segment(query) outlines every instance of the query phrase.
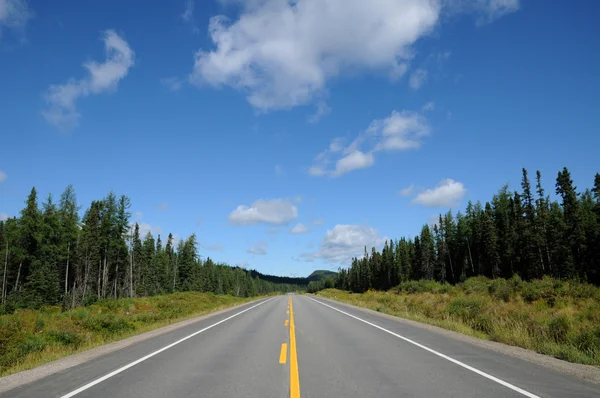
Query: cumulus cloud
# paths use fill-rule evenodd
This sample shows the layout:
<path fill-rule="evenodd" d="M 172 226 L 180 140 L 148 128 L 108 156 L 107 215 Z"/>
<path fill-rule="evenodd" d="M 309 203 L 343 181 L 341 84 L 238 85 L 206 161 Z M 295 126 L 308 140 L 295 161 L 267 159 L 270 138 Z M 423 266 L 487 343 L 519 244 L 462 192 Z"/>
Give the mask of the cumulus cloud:
<path fill-rule="evenodd" d="M 83 64 L 88 73 L 87 77 L 77 80 L 71 79 L 66 83 L 59 85 L 51 85 L 45 95 L 47 108 L 41 113 L 49 123 L 62 130 L 69 130 L 76 126 L 80 117 L 75 104 L 79 99 L 90 95 L 116 91 L 119 83 L 128 73 L 134 62 L 134 53 L 126 41 L 113 30 L 106 30 L 103 37 L 106 55 L 106 60 L 101 63 L 90 61 Z"/>
<path fill-rule="evenodd" d="M 229 219 L 232 224 L 237 225 L 250 225 L 262 223 L 278 225 L 285 224 L 297 218 L 298 214 L 297 208 L 292 201 L 285 199 L 262 200 L 262 199 L 254 202 L 251 206 L 241 205 L 237 207 L 234 211 L 229 214 Z"/>
<path fill-rule="evenodd" d="M 519 0 L 374 0 L 370 2 L 362 0 L 254 0 L 245 1 L 219 0 L 228 4 L 233 2 L 240 6 L 241 12 L 237 20 L 218 14 L 210 19 L 208 32 L 213 45 L 213 49 L 201 49 L 194 55 L 194 66 L 189 78 L 191 83 L 200 86 L 208 85 L 216 87 L 229 86 L 247 93 L 247 101 L 257 109 L 264 111 L 288 108 L 317 101 L 326 93 L 328 82 L 337 77 L 366 71 L 384 74 L 395 80 L 405 74 L 415 53 L 414 46 L 417 41 L 430 33 L 442 19 L 441 14 L 471 13 L 476 15 L 479 23 L 490 22 L 519 8 Z"/>
<path fill-rule="evenodd" d="M 399 191 L 399 195 L 405 197 L 411 196 L 413 193 L 415 188 L 413 184 L 411 184 L 411 185 Z"/>
<path fill-rule="evenodd" d="M 4 213 L 0 213 L 0 221 L 4 221 L 8 219 L 8 214 Z"/>
<path fill-rule="evenodd" d="M 29 19 L 32 18 L 32 14 L 28 6 L 27 1 L 23 0 L 0 0 L 0 40 L 1 38 L 3 29 L 10 29 L 18 32 L 24 29 Z"/>
<path fill-rule="evenodd" d="M 338 177 L 352 170 L 371 167 L 375 162 L 375 153 L 382 151 L 401 151 L 419 148 L 424 138 L 428 135 L 430 130 L 427 120 L 419 113 L 408 111 L 393 111 L 389 117 L 372 121 L 368 128 L 363 132 L 349 145 L 344 148 L 343 141 L 339 137 L 332 141 L 329 148 L 320 153 L 315 159 L 315 164 L 308 169 L 309 174 L 315 176 L 323 176 Z"/>
<path fill-rule="evenodd" d="M 372 152 L 364 153 L 358 150 L 354 150 L 336 162 L 335 170 L 333 172 L 333 176 L 338 176 L 346 173 L 353 170 L 371 167 L 375 161 L 374 156 Z"/>
<path fill-rule="evenodd" d="M 0 170 L 0 183 L 4 182 L 8 177 L 8 176 L 4 171 Z"/>
<path fill-rule="evenodd" d="M 452 179 L 444 179 L 433 188 L 421 192 L 413 199 L 412 203 L 430 207 L 455 207 L 459 201 L 463 199 L 466 194 L 466 190 L 463 183 L 455 181 Z"/>
<path fill-rule="evenodd" d="M 417 90 L 425 83 L 427 79 L 428 73 L 426 70 L 422 69 L 416 69 L 410 76 L 409 81 L 409 85 L 413 90 Z"/>
<path fill-rule="evenodd" d="M 364 252 L 365 246 L 370 253 L 371 247 L 381 248 L 387 238 L 379 236 L 378 231 L 366 225 L 343 225 L 338 224 L 332 229 L 327 231 L 317 251 L 310 253 L 306 253 L 301 256 L 304 260 L 311 261 L 315 259 L 321 259 L 329 263 L 348 265 L 353 257 L 361 257 Z"/>
<path fill-rule="evenodd" d="M 267 246 L 265 242 L 259 242 L 254 246 L 250 247 L 247 251 L 248 253 L 258 255 L 266 255 L 267 253 Z"/>
<path fill-rule="evenodd" d="M 211 18 L 209 25 L 209 34 L 215 48 L 211 50 L 200 50 L 195 55 L 193 71 L 189 80 L 196 85 L 229 86 L 245 91 L 249 104 L 261 110 L 284 109 L 311 102 L 325 92 L 327 82 L 348 70 L 369 70 L 383 72 L 397 78 L 406 71 L 408 63 L 413 56 L 412 46 L 417 40 L 430 32 L 438 21 L 441 7 L 439 1 L 403 0 L 375 0 L 374 4 L 362 0 L 255 0 L 244 2 L 240 18 L 233 21 L 222 15 Z"/>
<path fill-rule="evenodd" d="M 291 234 L 301 234 L 308 233 L 309 231 L 309 230 L 304 224 L 300 223 L 296 224 L 290 231 Z"/>
<path fill-rule="evenodd" d="M 243 269 L 247 269 L 249 267 L 249 263 L 245 261 L 240 262 L 236 263 L 236 266 L 239 267 Z"/>

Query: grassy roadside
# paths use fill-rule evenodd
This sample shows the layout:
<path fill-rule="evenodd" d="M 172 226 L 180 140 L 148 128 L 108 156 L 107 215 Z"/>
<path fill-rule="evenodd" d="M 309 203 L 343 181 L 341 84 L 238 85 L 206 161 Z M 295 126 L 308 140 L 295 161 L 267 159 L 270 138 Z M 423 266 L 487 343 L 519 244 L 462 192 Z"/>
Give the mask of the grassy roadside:
<path fill-rule="evenodd" d="M 13 314 L 0 316 L 0 376 L 4 376 L 32 368 L 51 361 L 82 351 L 158 328 L 176 322 L 260 298 L 261 297 L 244 298 L 208 293 L 184 292 L 159 296 L 130 299 L 106 299 L 89 306 L 77 308 L 63 312 L 59 307 L 45 307 L 39 310 L 19 310 Z"/>
<path fill-rule="evenodd" d="M 351 293 L 334 289 L 321 290 L 317 295 L 392 315 L 433 325 L 476 337 L 521 347 L 571 362 L 600 366 L 600 288 L 589 285 L 544 278 L 538 281 L 524 282 L 517 278 L 509 280 L 478 278 L 472 278 L 456 286 L 427 281 L 415 281 L 407 282 L 387 292 L 370 291 L 363 293 Z"/>

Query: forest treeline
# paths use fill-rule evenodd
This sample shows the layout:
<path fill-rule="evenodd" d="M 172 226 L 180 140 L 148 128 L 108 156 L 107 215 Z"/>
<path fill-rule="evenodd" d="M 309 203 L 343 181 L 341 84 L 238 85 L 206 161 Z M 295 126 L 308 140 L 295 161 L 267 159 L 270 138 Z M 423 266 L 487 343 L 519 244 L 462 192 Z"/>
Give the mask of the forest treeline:
<path fill-rule="evenodd" d="M 176 244 L 171 233 L 164 242 L 159 235 L 156 239 L 150 232 L 141 238 L 138 224 L 130 222 L 130 199 L 125 195 L 118 197 L 112 192 L 101 200 L 93 201 L 81 218 L 75 192 L 72 186 L 68 186 L 56 204 L 50 194 L 39 208 L 36 188 L 32 189 L 19 216 L 0 222 L 0 256 L 2 267 L 2 312 L 10 312 L 15 308 L 36 308 L 46 305 L 61 305 L 66 308 L 94 303 L 97 299 L 147 296 L 182 291 L 196 291 L 247 297 L 278 291 L 284 292 L 305 288 L 302 278 L 283 278 L 270 276 L 200 258 L 196 236 L 192 235 Z"/>
<path fill-rule="evenodd" d="M 533 188 L 526 169 L 522 169 L 521 191 L 511 192 L 506 185 L 486 204 L 468 202 L 465 212 L 440 214 L 437 223 L 432 227 L 424 224 L 418 236 L 386 242 L 381 252 L 372 247 L 370 254 L 365 247 L 364 257 L 353 259 L 349 268 L 340 270 L 336 277 L 325 281 L 311 282 L 307 289 L 312 292 L 331 287 L 361 293 L 369 289 L 387 290 L 407 280 L 432 280 L 454 284 L 475 276 L 484 276 L 490 278 L 510 278 L 515 275 L 525 280 L 540 278 L 546 275 L 559 279 L 576 279 L 600 286 L 600 174 L 595 174 L 593 188 L 578 192 L 566 167 L 556 177 L 555 190 L 558 201 L 551 200 L 544 190 L 540 172 L 536 172 L 536 184 Z"/>

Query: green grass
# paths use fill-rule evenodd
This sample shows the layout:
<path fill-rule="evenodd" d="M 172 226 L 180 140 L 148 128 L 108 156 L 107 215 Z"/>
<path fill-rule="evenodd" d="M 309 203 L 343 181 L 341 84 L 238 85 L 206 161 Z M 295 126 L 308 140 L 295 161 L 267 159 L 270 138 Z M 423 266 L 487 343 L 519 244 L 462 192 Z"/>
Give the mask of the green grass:
<path fill-rule="evenodd" d="M 92 305 L 62 312 L 60 307 L 45 307 L 38 310 L 17 310 L 14 314 L 0 316 L 0 376 L 4 376 L 34 367 L 47 362 L 114 341 L 119 340 L 189 318 L 253 300 L 258 298 L 242 298 L 226 295 L 216 295 L 209 293 L 186 292 L 145 298 L 125 299 L 108 299 L 99 301 Z"/>
<path fill-rule="evenodd" d="M 414 281 L 406 282 L 387 292 L 370 291 L 360 294 L 331 289 L 320 291 L 318 295 L 385 313 L 433 325 L 476 337 L 521 347 L 571 362 L 600 366 L 600 288 L 582 283 L 562 281 L 548 278 L 525 283 L 518 278 L 490 280 L 486 278 L 470 278 L 463 283 L 455 286 L 428 281 Z"/>

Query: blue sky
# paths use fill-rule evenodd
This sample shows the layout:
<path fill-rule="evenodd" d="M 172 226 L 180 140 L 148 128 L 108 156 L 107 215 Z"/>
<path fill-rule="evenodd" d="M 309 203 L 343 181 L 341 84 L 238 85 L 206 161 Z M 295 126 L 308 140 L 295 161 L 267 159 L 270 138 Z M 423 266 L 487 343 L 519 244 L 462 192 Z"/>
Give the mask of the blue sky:
<path fill-rule="evenodd" d="M 580 1 L 576 8 L 568 1 L 480 0 L 376 0 L 295 0 L 209 0 L 156 2 L 54 2 L 27 0 L 0 0 L 0 212 L 3 217 L 17 215 L 33 185 L 42 197 L 73 184 L 83 208 L 112 190 L 131 196 L 133 217 L 147 231 L 184 237 L 196 232 L 202 255 L 274 274 L 304 276 L 319 268 L 335 268 L 362 252 L 362 246 L 381 245 L 384 239 L 416 234 L 436 213 L 463 208 L 468 200 L 488 200 L 505 182 L 517 189 L 523 167 L 541 171 L 548 192 L 552 192 L 557 170 L 567 165 L 578 187 L 589 188 L 598 169 L 600 67 L 598 1 Z"/>

